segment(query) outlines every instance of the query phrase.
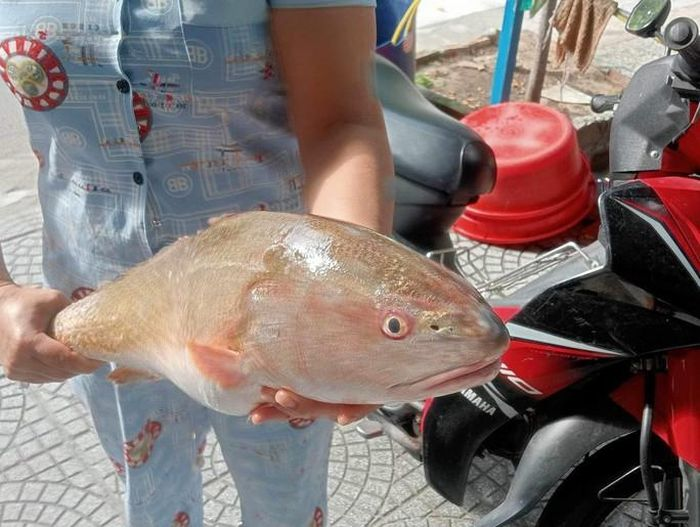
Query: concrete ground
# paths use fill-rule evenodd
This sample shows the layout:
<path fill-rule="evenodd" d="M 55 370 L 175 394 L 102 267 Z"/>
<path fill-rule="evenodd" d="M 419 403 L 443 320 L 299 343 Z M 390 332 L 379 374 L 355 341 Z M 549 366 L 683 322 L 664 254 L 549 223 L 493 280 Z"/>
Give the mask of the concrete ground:
<path fill-rule="evenodd" d="M 62 383 L 24 389 L 5 378 L 0 369 L 0 526 L 5 527 L 36 526 L 121 526 L 118 477 L 104 456 L 85 412 Z M 341 527 L 468 527 L 503 498 L 512 470 L 508 464 L 489 457 L 477 459 L 471 474 L 470 492 L 463 510 L 446 502 L 426 485 L 420 464 L 384 437 L 366 441 L 351 427 L 337 427 L 332 446 L 329 487 L 330 499 L 330 525 Z M 0 86 L 0 114 L 3 126 L 0 130 L 0 238 L 6 261 L 16 281 L 25 284 L 40 283 L 41 224 L 35 190 L 36 161 L 28 145 L 18 106 Z M 418 46 L 422 49 L 458 44 L 500 25 L 501 0 L 425 0 L 419 16 Z M 237 526 L 240 518 L 237 494 L 215 441 L 209 441 L 203 468 L 206 524 L 210 526 Z M 497 276 L 533 258 L 541 248 L 507 251 L 459 239 L 460 246 L 470 247 L 469 275 L 476 281 Z M 631 57 L 639 64 L 650 53 L 660 53 L 656 45 L 626 36 L 613 27 L 598 56 L 610 63 Z M 528 518 L 516 525 L 533 525 Z M 649 51 L 630 52 L 631 47 Z M 619 51 L 624 42 L 626 53 Z"/>

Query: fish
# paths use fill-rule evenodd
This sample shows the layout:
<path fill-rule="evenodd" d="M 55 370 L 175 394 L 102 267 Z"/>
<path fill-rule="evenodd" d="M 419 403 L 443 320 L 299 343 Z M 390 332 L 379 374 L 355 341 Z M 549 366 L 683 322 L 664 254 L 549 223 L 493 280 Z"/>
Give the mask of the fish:
<path fill-rule="evenodd" d="M 225 414 L 245 415 L 262 403 L 261 388 L 288 389 L 304 397 L 327 403 L 366 404 L 413 401 L 453 393 L 488 381 L 495 377 L 510 338 L 504 325 L 480 294 L 462 277 L 391 238 L 354 224 L 308 214 L 255 211 L 229 215 L 195 235 L 184 237 L 58 313 L 50 329 L 52 336 L 82 356 L 114 364 L 109 379 L 118 384 L 167 379 L 198 402 Z"/>

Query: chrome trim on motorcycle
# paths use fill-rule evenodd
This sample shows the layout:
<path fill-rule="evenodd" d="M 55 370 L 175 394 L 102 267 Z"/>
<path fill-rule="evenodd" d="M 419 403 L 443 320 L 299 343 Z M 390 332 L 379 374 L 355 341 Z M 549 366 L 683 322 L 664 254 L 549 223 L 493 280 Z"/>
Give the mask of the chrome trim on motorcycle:
<path fill-rule="evenodd" d="M 468 279 L 486 298 L 502 297 L 507 296 L 573 256 L 581 257 L 589 270 L 600 268 L 602 264 L 584 252 L 582 248 L 575 242 L 568 242 L 552 250 L 541 254 L 529 262 L 495 279 L 490 279 L 472 263 L 468 247 L 458 247 L 427 252 L 427 257 L 443 265 L 449 255 L 455 258 L 456 266 L 463 278 Z"/>

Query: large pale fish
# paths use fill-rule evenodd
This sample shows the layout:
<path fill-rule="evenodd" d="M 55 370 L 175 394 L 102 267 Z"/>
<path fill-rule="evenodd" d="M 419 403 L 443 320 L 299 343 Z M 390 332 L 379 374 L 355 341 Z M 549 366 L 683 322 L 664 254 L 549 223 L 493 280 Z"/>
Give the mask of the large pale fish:
<path fill-rule="evenodd" d="M 332 403 L 380 403 L 415 400 L 451 393 L 488 381 L 496 375 L 508 338 L 504 325 L 472 287 L 446 269 L 388 238 L 364 228 L 314 216 L 253 211 L 228 217 L 195 236 L 184 238 L 56 315 L 52 330 L 55 337 L 83 356 L 116 363 L 119 368 L 110 375 L 115 382 L 127 382 L 144 378 L 167 378 L 201 403 L 225 413 L 243 415 L 259 404 L 261 387 L 288 388 L 306 397 Z"/>

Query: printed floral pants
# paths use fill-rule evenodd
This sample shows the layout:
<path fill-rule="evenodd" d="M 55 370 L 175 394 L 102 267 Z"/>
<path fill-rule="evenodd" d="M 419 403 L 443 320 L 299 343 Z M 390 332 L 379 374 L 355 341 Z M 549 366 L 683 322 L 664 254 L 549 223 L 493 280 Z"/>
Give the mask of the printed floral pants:
<path fill-rule="evenodd" d="M 71 381 L 74 390 L 89 410 L 102 445 L 125 484 L 125 507 L 129 527 L 164 527 L 181 526 L 198 527 L 203 525 L 202 455 L 208 431 L 213 429 L 239 494 L 244 527 L 322 527 L 326 525 L 327 477 L 329 448 L 333 426 L 330 421 L 320 420 L 315 422 L 300 420 L 253 425 L 244 417 L 228 416 L 206 408 L 190 398 L 168 381 L 137 383 L 117 387 L 104 378 L 110 367 L 105 367 L 94 374 L 77 377 Z"/>

